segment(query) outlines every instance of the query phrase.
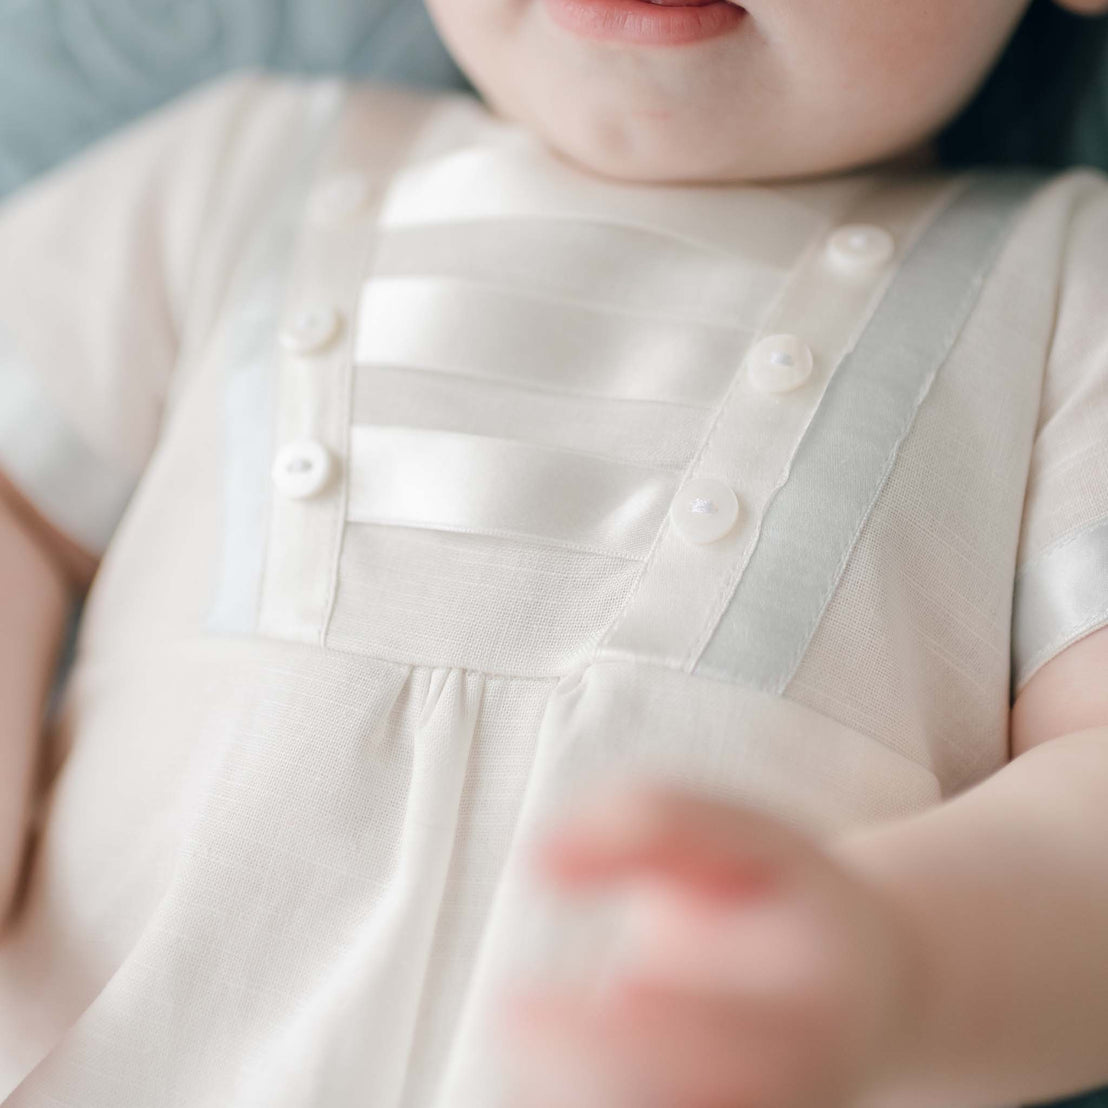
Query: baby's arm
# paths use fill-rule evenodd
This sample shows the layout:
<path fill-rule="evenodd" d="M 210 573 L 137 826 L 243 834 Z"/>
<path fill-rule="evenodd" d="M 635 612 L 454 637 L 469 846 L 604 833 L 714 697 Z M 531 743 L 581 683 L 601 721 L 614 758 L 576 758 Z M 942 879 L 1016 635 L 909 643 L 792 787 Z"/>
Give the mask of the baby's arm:
<path fill-rule="evenodd" d="M 91 575 L 93 561 L 37 517 L 0 473 L 0 925 L 6 919 L 18 879 L 23 850 L 37 743 L 44 709 L 66 621 L 70 592 L 74 586 L 83 586 Z"/>
<path fill-rule="evenodd" d="M 991 779 L 952 802 L 905 823 L 859 835 L 838 845 L 839 855 L 875 880 L 907 910 L 925 939 L 929 954 L 930 1003 L 919 1036 L 915 1073 L 904 1075 L 910 1107 L 1044 1100 L 1101 1084 L 1108 1078 L 1108 854 L 1108 628 L 1072 646 L 1044 668 L 1026 685 L 1013 714 L 1013 761 Z"/>
<path fill-rule="evenodd" d="M 1108 1082 L 1108 862 L 1108 635 L 1107 629 L 1072 646 L 1028 682 L 1014 720 L 1015 760 L 976 788 L 917 817 L 852 833 L 823 847 L 762 813 L 666 790 L 603 796 L 549 834 L 536 858 L 550 880 L 569 893 L 634 891 L 632 921 L 604 990 L 527 986 L 504 1007 L 522 1106 L 579 1103 L 586 1090 L 605 1108 L 631 1103 L 753 1104 L 787 1108 L 976 1108 L 1051 1100 Z M 552 1075 L 572 1093 L 561 1102 L 547 1094 Z"/>

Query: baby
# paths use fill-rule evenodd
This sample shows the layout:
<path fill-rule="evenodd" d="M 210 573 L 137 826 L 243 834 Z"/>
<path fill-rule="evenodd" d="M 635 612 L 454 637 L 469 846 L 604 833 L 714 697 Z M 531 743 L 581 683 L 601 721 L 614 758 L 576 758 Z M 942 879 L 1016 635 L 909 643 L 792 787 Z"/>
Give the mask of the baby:
<path fill-rule="evenodd" d="M 13 1108 L 987 1108 L 1053 1099 L 1108 1082 L 1108 875 L 1108 247 L 1108 183 L 1100 173 L 958 172 L 937 165 L 933 141 L 979 88 L 1031 7 L 1018 0 L 432 0 L 433 16 L 485 101 L 245 75 L 200 92 L 78 160 L 0 210 L 0 888 L 0 1099 Z M 95 575 L 61 703 L 39 734 L 70 595 Z M 1108 12 L 1108 0 L 1057 0 L 1081 16 Z"/>

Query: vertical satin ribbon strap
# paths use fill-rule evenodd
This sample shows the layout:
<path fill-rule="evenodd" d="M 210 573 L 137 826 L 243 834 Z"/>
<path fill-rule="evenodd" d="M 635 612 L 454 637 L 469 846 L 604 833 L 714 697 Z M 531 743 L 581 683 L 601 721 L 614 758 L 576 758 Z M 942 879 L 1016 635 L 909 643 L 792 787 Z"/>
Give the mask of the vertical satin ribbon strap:
<path fill-rule="evenodd" d="M 866 331 L 839 367 L 797 453 L 789 479 L 768 508 L 754 554 L 697 666 L 697 672 L 745 683 L 779 694 L 784 693 L 803 657 L 919 411 L 977 303 L 985 281 L 1020 210 L 1044 179 L 1033 172 L 978 175 L 936 220 L 906 258 Z"/>
<path fill-rule="evenodd" d="M 348 521 L 498 536 L 540 542 L 633 559 L 644 559 L 675 493 L 679 477 L 674 471 L 635 466 L 588 455 L 496 438 L 402 427 L 353 426 L 351 438 Z"/>
<path fill-rule="evenodd" d="M 1017 577 L 1014 602 L 1013 637 L 1014 692 L 1018 693 L 1038 669 L 1074 642 L 1108 624 L 1108 520 L 1102 520 L 1052 548 L 1021 569 Z"/>

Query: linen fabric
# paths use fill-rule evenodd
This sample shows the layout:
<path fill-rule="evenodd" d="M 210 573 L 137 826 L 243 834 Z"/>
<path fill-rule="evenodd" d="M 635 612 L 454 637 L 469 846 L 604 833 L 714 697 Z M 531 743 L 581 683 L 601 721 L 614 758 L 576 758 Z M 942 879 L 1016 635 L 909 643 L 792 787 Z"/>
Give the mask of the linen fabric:
<path fill-rule="evenodd" d="M 615 779 L 664 780 L 756 806 L 820 837 L 917 812 L 971 786 L 1006 764 L 1010 700 L 1052 656 L 1108 621 L 1102 567 L 1108 518 L 1108 330 L 1099 307 L 1108 267 L 1108 182 L 1093 170 L 1044 179 L 873 170 L 785 184 L 704 188 L 624 185 L 588 177 L 471 100 L 246 75 L 203 91 L 102 147 L 0 209 L 0 466 L 51 522 L 103 557 L 60 713 L 51 723 L 24 893 L 0 942 L 0 1096 L 16 1108 L 493 1108 L 510 1103 L 510 1076 L 494 1030 L 499 991 L 520 972 L 590 973 L 618 930 L 610 913 L 570 913 L 533 887 L 526 864 L 533 835 L 565 805 Z M 740 499 L 739 523 L 717 543 L 690 544 L 670 522 L 668 507 L 689 479 L 723 481 Z M 794 334 L 814 353 L 813 377 L 791 393 L 762 393 L 743 368 L 750 347 L 773 334 Z M 854 223 L 885 227 L 898 244 L 892 263 L 846 276 L 829 262 L 828 237 Z M 288 497 L 272 471 L 287 445 L 307 442 L 330 462 L 310 496 Z M 365 183 L 364 201 L 334 204 L 335 181 Z"/>

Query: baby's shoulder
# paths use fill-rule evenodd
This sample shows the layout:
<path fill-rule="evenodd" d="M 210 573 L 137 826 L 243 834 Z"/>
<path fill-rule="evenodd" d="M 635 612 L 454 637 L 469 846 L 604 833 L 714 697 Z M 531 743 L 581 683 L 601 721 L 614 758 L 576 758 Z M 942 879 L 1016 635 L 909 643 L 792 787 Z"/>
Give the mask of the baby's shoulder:
<path fill-rule="evenodd" d="M 1047 179 L 1033 202 L 1028 222 L 1033 225 L 1037 214 L 1041 223 L 1051 229 L 1055 240 L 1049 244 L 1056 253 L 1058 285 L 1055 335 L 1056 345 L 1067 346 L 1076 332 L 1087 342 L 1094 332 L 1104 341 L 1103 289 L 1108 286 L 1108 174 L 1098 168 L 1081 166 L 1057 173 Z"/>
<path fill-rule="evenodd" d="M 249 181 L 243 195 L 268 195 L 280 188 L 293 192 L 306 186 L 313 199 L 348 205 L 365 190 L 375 195 L 402 167 L 481 142 L 486 135 L 503 127 L 475 96 L 459 92 L 437 92 L 349 77 L 306 77 L 248 70 L 223 79 L 196 92 L 183 110 L 217 117 L 210 133 L 223 133 L 224 178 L 231 184 L 242 177 Z"/>
<path fill-rule="evenodd" d="M 1101 168 L 1089 165 L 1078 165 L 1047 175 L 1046 186 L 1061 193 L 1067 193 L 1097 199 L 1102 203 L 1108 202 L 1108 173 Z"/>
<path fill-rule="evenodd" d="M 1078 330 L 1087 339 L 1091 328 L 1103 330 L 1102 290 L 1108 283 L 1108 174 L 1092 166 L 1078 166 L 1059 171 L 1031 168 L 978 169 L 959 175 L 978 185 L 977 194 L 982 202 L 971 213 L 977 223 L 1006 219 L 1009 229 L 999 240 L 1003 247 L 990 266 L 986 286 L 993 294 L 981 297 L 980 311 L 996 313 L 1005 326 L 1021 326 L 1028 304 L 1046 305 L 1052 316 L 1055 344 L 1066 345 L 1068 334 Z M 946 243 L 952 255 L 965 248 L 960 240 Z"/>
<path fill-rule="evenodd" d="M 171 126 L 180 118 L 236 116 L 241 123 L 258 125 L 283 120 L 286 126 L 301 122 L 323 128 L 344 117 L 358 120 L 364 125 L 402 127 L 411 118 L 421 118 L 439 108 L 452 107 L 477 114 L 481 111 L 477 98 L 460 92 L 438 92 L 350 77 L 282 74 L 267 70 L 248 68 L 221 76 L 190 91 L 147 117 L 146 126 Z"/>
<path fill-rule="evenodd" d="M 1079 167 L 1057 175 L 1056 187 L 1065 191 L 1072 201 L 1072 216 L 1069 227 L 1070 261 L 1078 263 L 1086 262 L 1095 264 L 1108 276 L 1108 173 L 1094 167 Z"/>
<path fill-rule="evenodd" d="M 258 167 L 268 162 L 279 163 L 283 174 L 295 174 L 297 165 L 345 159 L 365 173 L 385 172 L 393 168 L 400 154 L 414 144 L 430 120 L 445 116 L 456 119 L 456 126 L 483 113 L 475 98 L 458 93 L 442 93 L 340 76 L 300 76 L 245 69 L 201 87 L 161 113 L 150 125 L 171 128 L 184 118 L 207 121 L 207 133 L 222 138 L 222 153 L 232 167 L 236 161 Z"/>
<path fill-rule="evenodd" d="M 1037 191 L 1030 207 L 1029 220 L 1033 222 L 1036 216 L 1042 219 L 1053 219 L 1069 246 L 1093 234 L 1101 248 L 1100 254 L 1108 264 L 1108 252 L 1103 249 L 1106 244 L 1105 236 L 1108 232 L 1108 173 L 1093 166 L 1077 166 L 1065 170 L 1042 174 L 1042 185 Z M 1072 250 L 1067 250 L 1067 262 L 1076 261 Z"/>
<path fill-rule="evenodd" d="M 212 197 L 233 192 L 273 192 L 276 185 L 299 173 L 304 174 L 338 141 L 345 145 L 345 156 L 367 172 L 388 169 L 395 152 L 416 141 L 426 120 L 446 114 L 454 119 L 455 127 L 484 113 L 475 98 L 458 93 L 436 93 L 348 78 L 288 75 L 246 68 L 199 85 L 99 141 L 9 197 L 3 205 L 4 214 L 59 191 L 80 192 L 90 177 L 105 176 L 167 186 L 167 191 Z"/>

